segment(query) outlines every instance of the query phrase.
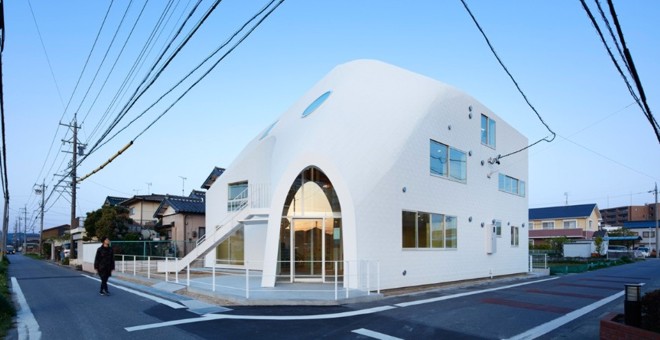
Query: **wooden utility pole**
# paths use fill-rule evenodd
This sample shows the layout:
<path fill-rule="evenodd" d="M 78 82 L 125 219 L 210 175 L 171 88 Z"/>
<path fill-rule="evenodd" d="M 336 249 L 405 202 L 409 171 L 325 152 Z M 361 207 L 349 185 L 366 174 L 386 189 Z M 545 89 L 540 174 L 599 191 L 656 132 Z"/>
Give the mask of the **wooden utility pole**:
<path fill-rule="evenodd" d="M 39 195 L 41 195 L 40 214 L 40 223 L 39 244 L 39 253 L 43 256 L 43 229 L 45 202 L 45 189 L 46 191 L 45 180 L 39 187 L 35 189 L 35 193 Z"/>
<path fill-rule="evenodd" d="M 655 201 L 654 211 L 655 219 L 655 240 L 656 258 L 660 258 L 660 251 L 659 247 L 660 243 L 659 222 L 659 214 L 660 216 L 658 209 L 658 190 L 657 183 L 656 181 L 654 189 Z"/>

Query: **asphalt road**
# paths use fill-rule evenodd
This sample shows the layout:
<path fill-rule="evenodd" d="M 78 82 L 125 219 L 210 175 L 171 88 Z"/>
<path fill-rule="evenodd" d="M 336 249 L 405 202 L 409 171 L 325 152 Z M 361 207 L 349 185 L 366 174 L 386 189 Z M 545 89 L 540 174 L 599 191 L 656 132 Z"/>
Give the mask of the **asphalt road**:
<path fill-rule="evenodd" d="M 472 339 L 538 338 L 551 339 L 597 339 L 599 318 L 610 311 L 623 312 L 623 284 L 628 283 L 645 283 L 643 292 L 660 288 L 660 261 L 653 259 L 638 263 L 604 269 L 587 273 L 545 278 L 538 280 L 494 281 L 472 286 L 383 299 L 375 302 L 323 307 L 304 306 L 246 307 L 231 306 L 229 311 L 200 315 L 182 308 L 178 309 L 111 287 L 112 297 L 98 296 L 98 282 L 90 279 L 77 272 L 41 261 L 37 261 L 17 255 L 11 257 L 10 275 L 16 277 L 42 333 L 44 339 L 84 338 L 145 339 L 243 339 L 248 338 L 271 339 L 369 339 L 373 338 Z M 561 326 L 554 328 L 558 321 Z"/>

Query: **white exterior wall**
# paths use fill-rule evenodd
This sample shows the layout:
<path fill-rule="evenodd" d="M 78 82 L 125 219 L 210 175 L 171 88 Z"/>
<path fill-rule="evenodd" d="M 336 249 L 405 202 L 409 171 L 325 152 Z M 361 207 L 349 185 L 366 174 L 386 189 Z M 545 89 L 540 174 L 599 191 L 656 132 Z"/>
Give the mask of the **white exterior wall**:
<path fill-rule="evenodd" d="M 305 167 L 316 166 L 328 176 L 340 200 L 343 227 L 344 259 L 350 261 L 376 261 L 380 263 L 381 289 L 526 272 L 528 248 L 526 223 L 528 211 L 527 198 L 498 191 L 498 170 L 527 183 L 527 153 L 523 151 L 501 160 L 501 165 L 488 165 L 488 158 L 516 150 L 527 145 L 527 139 L 471 97 L 437 81 L 379 62 L 362 60 L 340 65 L 316 85 L 286 112 L 263 140 L 258 135 L 207 192 L 207 234 L 226 217 L 227 184 L 246 180 L 251 184 L 270 184 L 271 194 L 268 225 L 261 249 L 250 240 L 259 232 L 246 234 L 246 254 L 263 250 L 264 286 L 273 286 L 279 242 L 280 219 L 285 198 L 293 181 Z M 403 209 L 458 216 L 458 249 L 402 249 L 402 213 Z M 429 144 L 431 139 L 473 154 L 467 158 L 467 183 L 462 183 L 430 175 Z M 496 149 L 480 144 L 481 112 L 497 122 Z M 488 256 L 485 248 L 486 234 L 493 219 L 502 220 L 502 237 L 497 239 L 497 252 Z M 301 118 L 302 111 L 320 95 L 329 90 L 333 91 L 327 101 L 308 117 Z M 510 225 L 519 227 L 519 247 L 510 246 Z M 472 118 L 467 117 L 472 106 Z M 361 285 L 353 281 L 350 286 Z"/>

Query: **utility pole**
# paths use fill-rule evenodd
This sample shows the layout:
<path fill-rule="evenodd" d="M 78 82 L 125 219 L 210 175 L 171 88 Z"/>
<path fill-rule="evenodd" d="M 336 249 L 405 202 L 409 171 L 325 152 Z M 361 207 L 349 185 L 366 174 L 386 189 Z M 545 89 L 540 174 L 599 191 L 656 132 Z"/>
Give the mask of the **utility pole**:
<path fill-rule="evenodd" d="M 656 181 L 654 189 L 655 201 L 654 211 L 655 219 L 655 236 L 656 236 L 655 240 L 656 258 L 660 258 L 660 249 L 657 248 L 660 244 L 659 222 L 659 214 L 660 216 L 658 209 L 658 190 L 657 183 Z"/>
<path fill-rule="evenodd" d="M 24 255 L 27 251 L 27 225 L 28 221 L 27 216 L 27 203 L 23 209 L 24 211 L 24 232 L 23 245 L 23 249 Z"/>
<path fill-rule="evenodd" d="M 146 194 L 149 195 L 151 194 L 151 189 L 152 183 L 150 182 L 145 183 L 147 184 L 148 189 Z"/>
<path fill-rule="evenodd" d="M 76 215 L 76 203 L 77 181 L 77 160 L 78 152 L 83 150 L 85 146 L 78 143 L 78 129 L 80 128 L 77 124 L 77 113 L 74 113 L 73 124 L 64 124 L 60 123 L 60 125 L 70 127 L 73 132 L 72 140 L 63 142 L 72 144 L 73 148 L 72 152 L 72 158 L 70 175 L 71 177 L 71 213 L 70 236 L 70 258 L 74 258 L 73 232 L 78 226 Z"/>
<path fill-rule="evenodd" d="M 43 257 L 43 235 L 42 237 L 43 231 L 44 214 L 45 198 L 45 192 L 46 188 L 45 184 L 45 180 L 44 180 L 41 185 L 36 188 L 35 187 L 35 192 L 37 195 L 41 195 L 40 214 L 40 222 L 39 245 L 39 252 Z"/>

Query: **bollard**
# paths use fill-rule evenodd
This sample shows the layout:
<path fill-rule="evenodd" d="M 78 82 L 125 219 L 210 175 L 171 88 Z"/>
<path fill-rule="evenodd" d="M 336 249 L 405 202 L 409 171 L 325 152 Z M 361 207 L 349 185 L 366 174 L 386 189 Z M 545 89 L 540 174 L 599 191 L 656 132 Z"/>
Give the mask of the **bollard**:
<path fill-rule="evenodd" d="M 624 318 L 625 324 L 630 326 L 637 327 L 641 327 L 641 284 L 625 284 L 625 293 L 624 314 Z"/>
<path fill-rule="evenodd" d="M 151 256 L 147 257 L 147 278 L 150 278 L 150 257 Z"/>
<path fill-rule="evenodd" d="M 216 267 L 217 261 L 216 261 L 213 266 L 212 269 L 212 286 L 213 284 L 212 291 L 215 292 L 216 290 L 216 279 L 215 275 L 216 271 Z"/>
<path fill-rule="evenodd" d="M 190 264 L 188 264 L 187 267 L 187 272 L 186 277 L 187 275 L 186 279 L 187 281 L 186 286 L 190 287 Z"/>
<path fill-rule="evenodd" d="M 133 264 L 133 276 L 136 276 L 136 267 L 137 263 L 136 258 L 137 256 L 134 255 Z"/>
<path fill-rule="evenodd" d="M 169 264 L 168 257 L 165 257 L 165 281 L 168 282 L 169 272 Z"/>

